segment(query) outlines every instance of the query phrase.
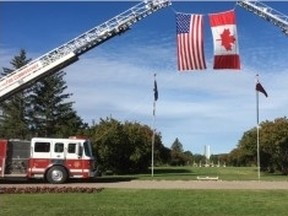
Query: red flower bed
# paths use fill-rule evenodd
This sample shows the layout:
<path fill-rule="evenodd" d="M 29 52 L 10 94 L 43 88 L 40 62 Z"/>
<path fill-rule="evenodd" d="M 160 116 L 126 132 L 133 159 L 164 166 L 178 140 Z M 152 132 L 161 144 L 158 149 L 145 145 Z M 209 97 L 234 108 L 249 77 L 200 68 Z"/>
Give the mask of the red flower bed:
<path fill-rule="evenodd" d="M 8 187 L 0 188 L 0 194 L 14 194 L 41 193 L 93 193 L 100 192 L 104 189 L 103 188 L 99 188 L 79 187 L 50 187 L 44 186 L 40 187 L 36 186 L 38 187 Z"/>

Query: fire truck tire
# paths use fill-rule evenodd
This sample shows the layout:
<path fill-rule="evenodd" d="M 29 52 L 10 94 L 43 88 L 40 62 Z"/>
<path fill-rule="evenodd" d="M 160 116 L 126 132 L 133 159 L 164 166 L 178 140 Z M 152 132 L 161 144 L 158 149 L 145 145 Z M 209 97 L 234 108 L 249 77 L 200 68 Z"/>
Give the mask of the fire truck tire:
<path fill-rule="evenodd" d="M 49 183 L 56 184 L 61 184 L 65 182 L 67 180 L 68 176 L 67 172 L 64 167 L 59 166 L 56 166 L 52 167 L 48 170 L 47 175 L 47 179 Z"/>

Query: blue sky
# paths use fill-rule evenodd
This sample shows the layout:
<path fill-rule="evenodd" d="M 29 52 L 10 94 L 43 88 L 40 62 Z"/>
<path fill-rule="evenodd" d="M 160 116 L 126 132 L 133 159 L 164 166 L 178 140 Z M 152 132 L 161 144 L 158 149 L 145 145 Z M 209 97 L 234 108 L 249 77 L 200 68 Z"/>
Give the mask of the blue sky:
<path fill-rule="evenodd" d="M 135 121 L 152 126 L 153 120 L 152 116 L 153 100 L 153 74 L 157 73 L 159 96 L 156 107 L 156 116 L 155 127 L 162 135 L 162 140 L 165 146 L 170 147 L 177 136 L 185 149 L 195 153 L 203 154 L 205 145 L 210 145 L 212 154 L 230 152 L 238 143 L 243 133 L 256 125 L 255 75 L 259 73 L 261 82 L 269 95 L 268 99 L 260 94 L 260 121 L 273 120 L 278 117 L 287 116 L 288 112 L 288 67 L 288 37 L 283 34 L 280 29 L 240 7 L 235 5 L 234 1 L 193 1 L 177 2 L 173 1 L 172 5 L 153 14 L 133 25 L 131 30 L 106 42 L 81 56 L 79 61 L 63 70 L 68 73 L 65 78 L 69 92 L 73 93 L 71 100 L 75 101 L 74 107 L 83 120 L 90 124 L 94 121 L 98 122 L 100 118 L 112 117 L 122 121 Z M 28 57 L 35 58 L 61 45 L 71 39 L 117 15 L 138 2 L 95 1 L 81 2 L 0 2 L 0 67 L 9 67 L 9 62 L 22 48 L 26 50 Z M 205 15 L 205 51 L 207 70 L 178 73 L 176 65 L 176 38 L 175 11 L 190 13 L 200 13 Z M 225 70 L 213 70 L 213 48 L 211 31 L 208 21 L 208 14 L 232 9 L 236 10 L 241 66 L 241 71 Z M 264 1 L 269 6 L 288 15 L 288 2 L 274 2 Z"/>

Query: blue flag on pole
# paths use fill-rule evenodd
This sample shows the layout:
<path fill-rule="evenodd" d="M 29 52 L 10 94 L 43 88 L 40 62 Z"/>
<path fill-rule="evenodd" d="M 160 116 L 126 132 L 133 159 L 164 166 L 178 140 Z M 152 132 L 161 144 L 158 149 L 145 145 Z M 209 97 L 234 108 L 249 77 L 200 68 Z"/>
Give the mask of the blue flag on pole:
<path fill-rule="evenodd" d="M 154 74 L 154 90 L 153 88 L 154 92 L 154 101 L 157 101 L 158 99 L 158 91 L 156 78 L 156 74 Z"/>

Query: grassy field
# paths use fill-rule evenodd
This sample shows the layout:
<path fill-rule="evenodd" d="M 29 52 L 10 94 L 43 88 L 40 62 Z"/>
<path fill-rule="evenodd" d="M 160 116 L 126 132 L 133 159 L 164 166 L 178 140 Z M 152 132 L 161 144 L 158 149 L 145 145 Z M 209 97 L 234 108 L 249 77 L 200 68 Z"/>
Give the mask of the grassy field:
<path fill-rule="evenodd" d="M 219 177 L 220 180 L 258 180 L 257 169 L 256 167 L 198 167 L 184 166 L 182 167 L 156 167 L 154 171 L 154 175 L 153 179 L 158 180 L 197 180 L 197 176 L 204 177 L 208 176 L 211 177 Z M 109 178 L 114 178 L 116 177 L 120 179 L 123 178 L 127 178 L 143 180 L 151 180 L 151 172 L 146 174 L 133 175 L 115 176 L 104 176 L 98 180 L 102 181 L 109 180 Z M 260 179 L 264 181 L 288 181 L 288 176 L 277 174 L 261 173 Z"/>
<path fill-rule="evenodd" d="M 191 216 L 244 216 L 256 215 L 267 216 L 286 216 L 288 211 L 288 190 L 241 190 L 237 189 L 233 190 L 184 190 L 174 189 L 166 190 L 156 189 L 152 190 L 138 189 L 105 189 L 97 193 L 64 193 L 56 194 L 52 193 L 40 194 L 0 194 L 0 215 L 19 216 L 25 215 L 40 216 L 83 215 L 90 216 L 94 215 L 101 216 L 145 216 L 168 216 L 172 215 Z M 213 167 L 159 167 L 155 169 L 153 180 L 196 180 L 198 176 L 208 176 L 213 177 L 218 176 L 220 180 L 238 180 L 242 181 L 249 180 L 257 180 L 257 168 Z M 116 181 L 136 179 L 143 180 L 151 180 L 151 173 L 145 174 L 117 176 L 103 176 L 96 181 Z M 261 173 L 261 181 L 288 181 L 287 176 Z"/>
<path fill-rule="evenodd" d="M 253 216 L 257 215 L 266 216 L 286 216 L 288 211 L 288 190 L 283 191 L 277 190 L 262 191 L 216 190 L 148 190 L 120 189 L 105 189 L 100 192 L 91 194 L 85 194 L 79 193 L 73 194 L 27 194 L 9 195 L 5 194 L 0 196 L 0 215 L 19 216 L 25 215 L 36 216 L 50 216 L 73 215 L 77 216 L 84 215 L 90 216 L 94 215 L 101 216 L 111 216 L 115 215 L 120 216 L 162 216 L 176 216 L 174 215 L 189 216 L 226 216 L 230 215 L 237 216 Z"/>

